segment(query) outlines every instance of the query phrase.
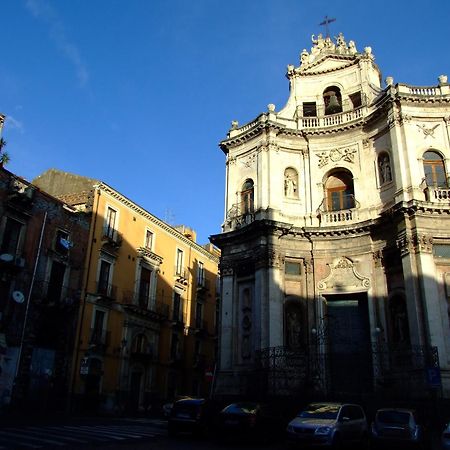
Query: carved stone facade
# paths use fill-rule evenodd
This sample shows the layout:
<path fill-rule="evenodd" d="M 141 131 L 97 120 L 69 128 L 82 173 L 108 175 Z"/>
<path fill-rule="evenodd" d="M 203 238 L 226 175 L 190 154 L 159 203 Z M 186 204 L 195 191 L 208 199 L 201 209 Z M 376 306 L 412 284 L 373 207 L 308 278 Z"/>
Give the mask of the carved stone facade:
<path fill-rule="evenodd" d="M 408 86 L 386 77 L 386 85 L 381 85 L 381 75 L 370 46 L 361 51 L 340 33 L 336 38 L 313 36 L 311 51 L 301 51 L 299 68 L 289 64 L 287 74 L 290 85 L 288 102 L 279 112 L 273 104 L 253 122 L 240 126 L 235 122 L 220 147 L 227 156 L 226 179 L 226 217 L 222 233 L 211 238 L 222 251 L 222 290 L 219 367 L 216 392 L 242 393 L 245 389 L 238 376 L 255 369 L 258 354 L 280 348 L 300 352 L 318 343 L 333 355 L 344 354 L 357 343 L 359 351 L 380 346 L 405 352 L 419 347 L 428 355 L 431 348 L 438 350 L 443 395 L 450 398 L 450 327 L 449 323 L 450 231 L 450 188 L 447 175 L 450 163 L 450 87 L 445 77 L 440 77 L 438 85 L 430 87 Z M 379 361 L 369 357 L 353 369 L 367 374 L 364 391 L 378 394 L 385 384 Z M 339 381 L 339 374 L 326 376 Z M 434 388 L 428 384 L 421 392 Z M 346 389 L 341 384 L 334 392 Z"/>

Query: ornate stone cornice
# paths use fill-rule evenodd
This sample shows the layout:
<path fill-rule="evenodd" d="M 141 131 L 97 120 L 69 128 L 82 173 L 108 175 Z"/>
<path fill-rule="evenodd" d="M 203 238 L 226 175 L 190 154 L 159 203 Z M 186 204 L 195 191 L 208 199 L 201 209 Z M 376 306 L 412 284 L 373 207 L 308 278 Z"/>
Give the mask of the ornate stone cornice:
<path fill-rule="evenodd" d="M 181 241 L 189 247 L 191 247 L 209 259 L 217 263 L 219 262 L 219 257 L 210 253 L 200 245 L 189 239 L 177 230 L 159 219 L 148 212 L 103 182 L 99 182 L 95 187 L 108 194 L 120 202 L 120 203 L 129 208 L 156 225 L 180 241 Z"/>

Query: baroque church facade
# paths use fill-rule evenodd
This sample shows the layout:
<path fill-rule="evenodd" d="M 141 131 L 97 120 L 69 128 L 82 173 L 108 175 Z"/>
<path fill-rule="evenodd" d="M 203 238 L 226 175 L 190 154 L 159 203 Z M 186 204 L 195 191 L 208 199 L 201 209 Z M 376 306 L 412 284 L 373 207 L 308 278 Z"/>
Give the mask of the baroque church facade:
<path fill-rule="evenodd" d="M 450 283 L 450 193 L 448 174 L 450 159 L 450 86 L 445 75 L 441 75 L 436 86 L 418 87 L 396 82 L 388 76 L 384 83 L 370 46 L 361 51 L 341 34 L 334 39 L 320 35 L 312 38 L 312 49 L 301 53 L 299 66 L 287 66 L 290 93 L 286 106 L 277 112 L 275 105 L 244 126 L 235 122 L 220 145 L 226 156 L 226 214 L 221 233 L 210 238 L 221 250 L 221 298 L 218 372 L 215 385 L 216 394 L 250 394 L 259 388 L 274 395 L 290 395 L 306 391 L 327 396 L 368 393 L 417 397 L 450 396 L 450 338 L 449 315 Z"/>

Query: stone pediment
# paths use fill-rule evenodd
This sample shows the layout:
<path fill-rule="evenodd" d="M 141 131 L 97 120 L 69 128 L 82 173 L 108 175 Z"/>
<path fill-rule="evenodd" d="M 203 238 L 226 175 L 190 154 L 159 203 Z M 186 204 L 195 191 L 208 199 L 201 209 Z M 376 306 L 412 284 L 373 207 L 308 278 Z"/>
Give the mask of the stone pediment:
<path fill-rule="evenodd" d="M 316 62 L 305 67 L 300 73 L 305 74 L 323 72 L 327 72 L 341 69 L 347 67 L 353 63 L 354 59 L 352 58 L 348 58 L 331 55 L 323 57 Z"/>
<path fill-rule="evenodd" d="M 327 277 L 319 281 L 318 285 L 318 289 L 323 292 L 336 293 L 346 293 L 367 291 L 370 286 L 370 279 L 361 275 L 357 271 L 354 263 L 349 258 L 341 257 L 333 260 L 333 263 L 329 264 L 330 272 Z"/>

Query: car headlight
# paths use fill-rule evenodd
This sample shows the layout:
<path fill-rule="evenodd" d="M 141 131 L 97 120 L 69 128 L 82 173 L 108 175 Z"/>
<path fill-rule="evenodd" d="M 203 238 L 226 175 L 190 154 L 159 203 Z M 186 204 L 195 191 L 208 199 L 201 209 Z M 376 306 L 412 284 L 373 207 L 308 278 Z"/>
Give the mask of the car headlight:
<path fill-rule="evenodd" d="M 320 426 L 322 427 L 318 427 L 315 432 L 316 435 L 328 435 L 332 432 L 332 428 L 328 426 Z"/>

